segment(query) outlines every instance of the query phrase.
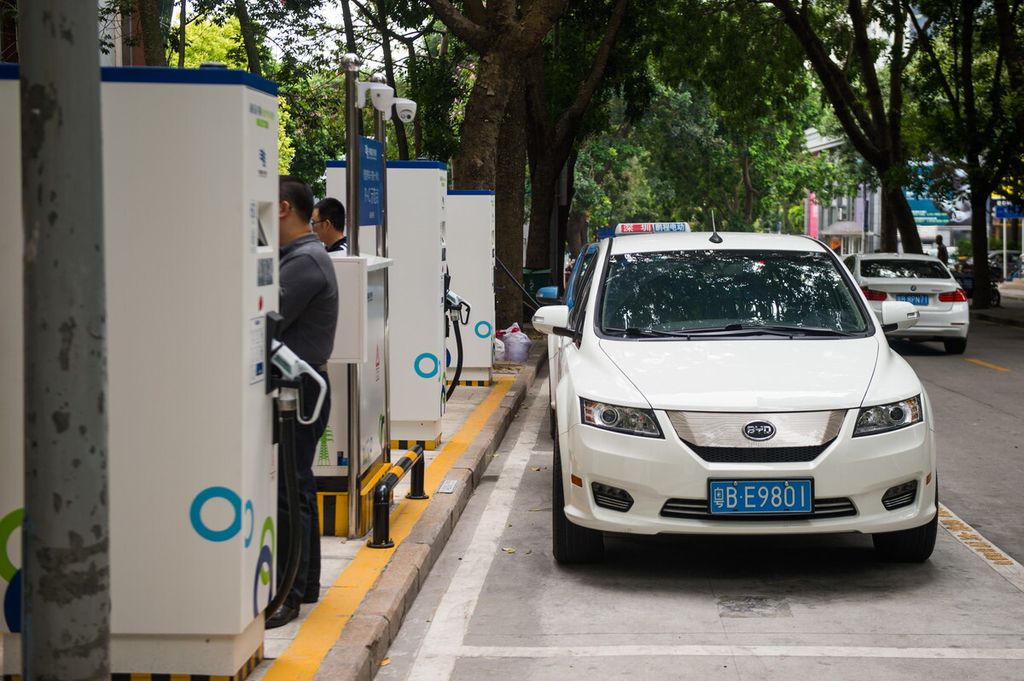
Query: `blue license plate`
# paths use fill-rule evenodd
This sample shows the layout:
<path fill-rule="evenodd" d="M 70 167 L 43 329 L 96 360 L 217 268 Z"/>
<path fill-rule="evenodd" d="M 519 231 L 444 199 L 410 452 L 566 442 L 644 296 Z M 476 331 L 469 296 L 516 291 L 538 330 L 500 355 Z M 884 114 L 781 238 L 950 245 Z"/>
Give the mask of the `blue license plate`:
<path fill-rule="evenodd" d="M 898 301 L 909 302 L 915 305 L 924 306 L 929 304 L 929 295 L 896 295 L 895 298 Z"/>
<path fill-rule="evenodd" d="M 714 515 L 721 514 L 810 514 L 813 510 L 813 481 L 805 478 L 795 480 L 709 480 L 709 512 Z"/>

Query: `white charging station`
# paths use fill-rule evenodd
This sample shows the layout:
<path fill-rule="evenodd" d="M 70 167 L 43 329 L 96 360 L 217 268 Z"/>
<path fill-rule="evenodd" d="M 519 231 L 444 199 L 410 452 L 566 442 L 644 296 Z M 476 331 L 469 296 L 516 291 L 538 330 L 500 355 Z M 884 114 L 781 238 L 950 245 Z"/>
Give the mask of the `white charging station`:
<path fill-rule="evenodd" d="M 112 68 L 103 70 L 102 115 L 108 340 L 112 671 L 119 674 L 184 674 L 243 678 L 262 656 L 264 611 L 275 583 L 277 470 L 265 360 L 266 313 L 278 307 L 277 150 L 277 86 L 244 72 L 215 69 Z M 21 319 L 22 223 L 20 212 L 19 96 L 16 66 L 0 66 L 0 134 L 5 152 L 0 159 L 0 200 L 9 211 L 0 234 L 0 311 L 7 320 Z M 2 401 L 0 469 L 0 517 L 10 521 L 22 506 L 22 327 L 12 322 L 0 328 L 0 374 L 8 391 Z M 0 589 L 11 592 L 10 569 L 20 566 L 18 530 L 8 526 L 1 534 Z M 21 625 L 5 617 L 0 630 L 4 674 L 19 674 L 20 652 L 15 630 Z"/>
<path fill-rule="evenodd" d="M 327 428 L 321 440 L 313 469 L 317 482 L 321 533 L 326 536 L 345 536 L 349 534 L 347 506 L 348 474 L 348 371 L 350 365 L 360 365 L 360 429 L 359 488 L 364 489 L 372 486 L 384 472 L 383 467 L 386 416 L 384 366 L 387 359 L 385 352 L 385 280 L 391 260 L 373 256 L 349 256 L 332 252 L 331 257 L 338 283 L 339 311 L 334 347 L 328 362 L 327 371 L 331 386 L 332 406 Z M 369 530 L 371 497 L 367 494 L 360 494 L 365 506 L 360 515 L 355 535 L 362 536 Z"/>
<path fill-rule="evenodd" d="M 467 324 L 461 327 L 463 365 L 459 381 L 463 385 L 482 386 L 491 385 L 493 364 L 493 344 L 495 317 L 494 290 L 495 226 L 495 196 L 492 190 L 448 190 L 445 220 L 447 265 L 451 276 L 450 288 L 471 305 Z M 448 381 L 454 380 L 457 349 L 454 333 L 450 333 L 446 343 L 449 358 Z"/>
<path fill-rule="evenodd" d="M 391 442 L 393 449 L 405 449 L 419 443 L 427 449 L 435 449 L 440 443 L 446 388 L 443 289 L 443 268 L 442 241 L 444 234 L 447 187 L 447 165 L 433 161 L 388 161 L 387 174 L 388 255 L 391 260 L 389 283 Z M 331 160 L 326 167 L 327 194 L 345 203 L 346 189 L 345 162 Z M 360 233 L 360 241 L 369 251 L 373 232 L 364 227 Z"/>

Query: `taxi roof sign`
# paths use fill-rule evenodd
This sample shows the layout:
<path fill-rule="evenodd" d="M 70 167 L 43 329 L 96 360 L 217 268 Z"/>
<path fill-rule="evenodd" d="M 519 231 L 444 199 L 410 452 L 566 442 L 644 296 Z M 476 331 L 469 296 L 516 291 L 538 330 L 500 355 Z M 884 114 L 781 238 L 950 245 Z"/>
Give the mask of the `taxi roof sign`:
<path fill-rule="evenodd" d="M 655 223 L 620 223 L 615 227 L 614 234 L 617 236 L 633 234 L 675 232 L 687 232 L 691 231 L 688 223 L 684 222 L 657 222 Z"/>

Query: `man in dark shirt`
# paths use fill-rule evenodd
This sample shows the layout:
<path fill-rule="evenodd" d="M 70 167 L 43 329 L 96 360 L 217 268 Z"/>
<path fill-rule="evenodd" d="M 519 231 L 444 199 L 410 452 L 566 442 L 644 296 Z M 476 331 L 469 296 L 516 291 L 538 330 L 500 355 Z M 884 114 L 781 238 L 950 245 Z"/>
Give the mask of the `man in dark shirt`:
<path fill-rule="evenodd" d="M 944 243 L 942 235 L 936 235 L 937 256 L 938 258 L 944 265 L 948 264 L 948 250 Z"/>
<path fill-rule="evenodd" d="M 320 201 L 314 206 L 312 224 L 313 230 L 317 235 L 326 248 L 327 252 L 347 252 L 347 238 L 344 234 L 345 220 L 345 208 L 338 199 L 328 197 Z"/>
<path fill-rule="evenodd" d="M 279 183 L 280 311 L 284 319 L 280 328 L 280 340 L 327 379 L 326 364 L 333 348 L 338 311 L 338 289 L 333 267 L 323 246 L 310 227 L 314 196 L 309 187 L 295 177 L 281 176 Z M 281 607 L 266 623 L 267 629 L 282 626 L 297 617 L 301 603 L 315 603 L 319 597 L 320 555 L 320 536 L 316 498 L 316 485 L 312 470 L 316 447 L 328 420 L 330 397 L 329 391 L 318 418 L 312 425 L 296 424 L 296 461 L 300 495 L 299 514 L 301 557 L 295 582 Z M 278 474 L 278 576 L 283 576 L 286 560 L 285 549 L 288 545 L 289 516 L 282 473 Z M 315 402 L 317 387 L 312 383 L 303 381 L 301 407 L 307 411 Z"/>

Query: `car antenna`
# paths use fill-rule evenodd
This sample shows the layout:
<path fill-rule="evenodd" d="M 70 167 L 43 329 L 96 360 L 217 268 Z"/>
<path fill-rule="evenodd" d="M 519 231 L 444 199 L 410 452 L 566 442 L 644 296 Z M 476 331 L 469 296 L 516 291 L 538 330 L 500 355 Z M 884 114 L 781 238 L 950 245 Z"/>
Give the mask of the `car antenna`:
<path fill-rule="evenodd" d="M 723 242 L 722 237 L 718 234 L 714 216 L 714 211 L 712 208 L 711 212 L 711 216 L 713 232 L 709 240 L 712 243 L 718 244 Z"/>

